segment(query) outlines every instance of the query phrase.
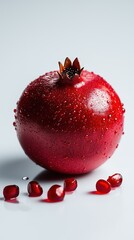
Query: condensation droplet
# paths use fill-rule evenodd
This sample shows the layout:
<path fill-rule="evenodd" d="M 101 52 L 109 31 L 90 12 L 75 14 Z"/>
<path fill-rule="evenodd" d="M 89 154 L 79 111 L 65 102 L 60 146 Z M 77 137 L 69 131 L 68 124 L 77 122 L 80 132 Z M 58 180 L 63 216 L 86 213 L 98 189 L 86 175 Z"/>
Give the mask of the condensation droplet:
<path fill-rule="evenodd" d="M 85 115 L 82 115 L 82 119 L 86 118 L 85 117 Z"/>
<path fill-rule="evenodd" d="M 126 110 L 123 108 L 122 109 L 122 113 L 125 113 Z"/>
<path fill-rule="evenodd" d="M 117 118 L 115 116 L 114 120 L 117 121 Z"/>
<path fill-rule="evenodd" d="M 21 180 L 27 181 L 25 180 L 29 180 L 29 177 L 25 176 L 21 178 L 23 179 Z"/>
<path fill-rule="evenodd" d="M 102 118 L 102 122 L 105 122 L 106 119 L 104 118 Z"/>
<path fill-rule="evenodd" d="M 17 127 L 16 126 L 16 122 L 13 122 L 13 126 Z"/>
<path fill-rule="evenodd" d="M 110 113 L 108 116 L 109 120 L 112 116 Z"/>

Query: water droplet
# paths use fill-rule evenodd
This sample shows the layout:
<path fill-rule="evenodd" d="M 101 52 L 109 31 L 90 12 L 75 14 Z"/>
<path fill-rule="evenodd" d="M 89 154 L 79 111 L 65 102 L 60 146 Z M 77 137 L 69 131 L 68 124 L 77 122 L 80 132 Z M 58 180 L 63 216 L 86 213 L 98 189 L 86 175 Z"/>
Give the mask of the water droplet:
<path fill-rule="evenodd" d="M 123 108 L 122 109 L 122 113 L 125 113 L 126 110 Z"/>
<path fill-rule="evenodd" d="M 16 126 L 16 122 L 13 122 L 13 126 L 17 127 Z"/>
<path fill-rule="evenodd" d="M 85 136 L 86 141 L 87 140 L 88 140 L 89 135 L 87 133 Z"/>
<path fill-rule="evenodd" d="M 118 145 L 117 143 L 116 148 L 118 148 L 119 144 Z"/>
<path fill-rule="evenodd" d="M 102 118 L 102 122 L 105 122 L 106 119 L 104 118 Z"/>
<path fill-rule="evenodd" d="M 108 116 L 109 120 L 112 116 L 110 113 Z"/>
<path fill-rule="evenodd" d="M 117 121 L 117 118 L 115 116 L 114 120 Z"/>
<path fill-rule="evenodd" d="M 21 178 L 23 179 L 21 180 L 27 181 L 25 180 L 29 180 L 29 177 L 25 176 Z"/>

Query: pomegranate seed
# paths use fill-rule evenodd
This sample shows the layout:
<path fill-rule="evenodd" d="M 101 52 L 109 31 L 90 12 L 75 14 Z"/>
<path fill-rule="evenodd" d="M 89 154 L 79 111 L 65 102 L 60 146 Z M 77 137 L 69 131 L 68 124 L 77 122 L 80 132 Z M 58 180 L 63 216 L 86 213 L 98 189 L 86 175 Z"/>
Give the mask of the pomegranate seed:
<path fill-rule="evenodd" d="M 64 182 L 64 190 L 67 191 L 74 191 L 77 187 L 77 180 L 73 178 L 67 178 L 69 179 L 65 179 Z"/>
<path fill-rule="evenodd" d="M 42 195 L 43 191 L 43 190 L 39 183 L 35 181 L 32 181 L 28 183 L 27 191 L 28 191 L 30 197 L 37 197 Z"/>
<path fill-rule="evenodd" d="M 118 187 L 122 184 L 123 178 L 121 174 L 117 173 L 113 174 L 113 175 L 108 177 L 107 181 L 111 184 L 112 187 Z"/>
<path fill-rule="evenodd" d="M 7 185 L 9 186 L 5 186 L 3 190 L 3 193 L 5 200 L 9 200 L 15 198 L 19 195 L 19 187 L 16 185 Z"/>
<path fill-rule="evenodd" d="M 52 185 L 48 191 L 47 196 L 49 201 L 53 202 L 62 201 L 63 200 L 65 195 L 65 191 L 63 187 L 59 185 L 53 185 L 53 187 Z"/>
<path fill-rule="evenodd" d="M 109 182 L 105 180 L 101 179 L 97 181 L 96 186 L 96 190 L 101 193 L 105 193 L 103 194 L 108 193 L 111 191 L 111 186 Z"/>

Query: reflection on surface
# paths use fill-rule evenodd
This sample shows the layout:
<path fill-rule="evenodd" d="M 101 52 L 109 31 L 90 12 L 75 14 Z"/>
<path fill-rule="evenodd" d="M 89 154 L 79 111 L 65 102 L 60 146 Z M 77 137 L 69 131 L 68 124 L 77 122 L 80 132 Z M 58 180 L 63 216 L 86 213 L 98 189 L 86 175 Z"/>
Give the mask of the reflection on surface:
<path fill-rule="evenodd" d="M 109 108 L 109 104 L 111 100 L 110 96 L 106 90 L 95 89 L 91 94 L 89 97 L 88 102 L 89 109 L 90 107 L 94 112 L 94 113 L 98 114 L 99 112 L 100 114 L 106 112 Z"/>

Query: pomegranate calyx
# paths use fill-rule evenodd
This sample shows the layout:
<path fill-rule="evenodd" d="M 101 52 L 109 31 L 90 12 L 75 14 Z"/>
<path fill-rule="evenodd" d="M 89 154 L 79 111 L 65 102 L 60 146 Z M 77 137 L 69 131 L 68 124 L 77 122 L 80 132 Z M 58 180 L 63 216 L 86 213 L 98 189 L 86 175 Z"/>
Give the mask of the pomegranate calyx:
<path fill-rule="evenodd" d="M 83 69 L 83 68 L 80 67 L 80 64 L 78 58 L 75 58 L 72 64 L 71 60 L 67 57 L 64 62 L 64 66 L 61 62 L 57 62 L 59 63 L 59 73 L 58 71 L 59 77 L 59 79 L 62 83 L 63 81 L 61 80 L 63 80 L 68 83 L 72 83 L 73 82 L 69 80 L 73 80 L 73 78 L 77 76 L 79 78 L 80 75 Z"/>

